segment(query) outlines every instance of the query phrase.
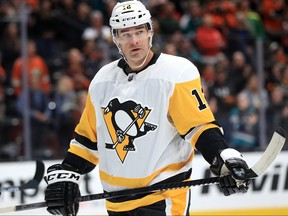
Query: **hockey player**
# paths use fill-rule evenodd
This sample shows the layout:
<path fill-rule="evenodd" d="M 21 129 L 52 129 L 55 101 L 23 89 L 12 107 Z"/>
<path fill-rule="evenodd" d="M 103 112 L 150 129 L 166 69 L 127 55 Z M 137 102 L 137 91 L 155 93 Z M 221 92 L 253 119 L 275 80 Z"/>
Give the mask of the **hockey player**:
<path fill-rule="evenodd" d="M 121 58 L 101 68 L 90 84 L 85 108 L 78 124 L 75 129 L 75 137 L 71 142 L 66 156 L 61 164 L 56 164 L 49 167 L 45 178 L 48 185 L 45 191 L 45 199 L 48 206 L 47 210 L 52 214 L 77 215 L 79 204 L 74 202 L 74 198 L 80 196 L 79 185 L 80 176 L 93 170 L 98 165 L 103 189 L 109 192 L 170 182 L 176 182 L 188 180 L 191 176 L 194 153 L 197 149 L 208 162 L 213 173 L 218 176 L 226 176 L 220 186 L 225 196 L 238 192 L 245 193 L 248 189 L 249 180 L 245 180 L 245 173 L 248 169 L 246 162 L 237 150 L 229 148 L 224 140 L 221 128 L 216 122 L 202 91 L 199 73 L 196 67 L 186 59 L 161 53 L 155 53 L 151 50 L 153 34 L 153 29 L 150 13 L 140 1 L 130 0 L 121 3 L 117 3 L 112 12 L 110 22 L 113 41 L 118 48 Z M 109 215 L 158 215 L 189 215 L 190 197 L 190 190 L 185 188 L 154 193 L 150 193 L 106 200 L 106 207 Z"/>

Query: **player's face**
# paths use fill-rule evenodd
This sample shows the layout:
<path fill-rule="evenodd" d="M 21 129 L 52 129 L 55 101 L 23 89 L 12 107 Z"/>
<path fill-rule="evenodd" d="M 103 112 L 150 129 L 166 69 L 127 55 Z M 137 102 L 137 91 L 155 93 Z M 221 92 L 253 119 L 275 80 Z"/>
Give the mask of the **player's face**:
<path fill-rule="evenodd" d="M 145 58 L 147 54 L 149 47 L 149 37 L 151 37 L 151 31 L 148 30 L 145 24 L 139 26 L 123 29 L 119 29 L 118 32 L 117 39 L 121 49 L 125 57 L 130 64 L 137 65 L 141 64 Z"/>

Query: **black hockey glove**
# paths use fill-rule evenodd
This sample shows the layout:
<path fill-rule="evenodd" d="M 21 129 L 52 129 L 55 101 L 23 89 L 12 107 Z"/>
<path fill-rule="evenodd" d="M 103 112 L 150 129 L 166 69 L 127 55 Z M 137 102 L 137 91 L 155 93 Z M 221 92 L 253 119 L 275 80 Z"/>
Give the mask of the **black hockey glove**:
<path fill-rule="evenodd" d="M 44 178 L 48 185 L 45 191 L 45 200 L 48 206 L 47 210 L 50 214 L 55 215 L 72 216 L 76 216 L 78 212 L 79 207 L 79 203 L 74 202 L 75 198 L 81 196 L 78 185 L 80 180 L 81 174 L 65 169 L 62 164 L 56 164 L 51 166 L 47 170 L 47 174 Z"/>
<path fill-rule="evenodd" d="M 210 167 L 211 172 L 217 176 L 221 176 L 219 186 L 224 195 L 227 196 L 236 193 L 245 193 L 248 191 L 251 180 L 246 178 L 246 173 L 249 168 L 246 162 L 243 158 L 240 152 L 234 149 L 228 148 L 221 151 L 219 155 L 214 158 L 213 162 Z"/>

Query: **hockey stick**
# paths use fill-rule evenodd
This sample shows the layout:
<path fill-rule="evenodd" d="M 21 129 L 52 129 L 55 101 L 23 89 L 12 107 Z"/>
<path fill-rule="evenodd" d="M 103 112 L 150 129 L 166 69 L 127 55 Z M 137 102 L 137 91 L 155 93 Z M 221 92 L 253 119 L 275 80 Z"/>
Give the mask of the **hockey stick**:
<path fill-rule="evenodd" d="M 0 192 L 14 192 L 21 191 L 27 189 L 36 189 L 43 178 L 45 170 L 45 167 L 43 162 L 39 160 L 37 160 L 36 163 L 36 171 L 34 175 L 33 179 L 32 179 L 25 183 L 19 186 L 4 187 L 0 188 Z"/>
<path fill-rule="evenodd" d="M 119 191 L 102 193 L 100 194 L 94 194 L 78 197 L 74 200 L 77 202 L 81 202 L 102 199 L 108 199 L 126 196 L 146 193 L 163 191 L 167 190 L 184 188 L 196 186 L 201 186 L 219 183 L 220 177 L 214 177 L 210 178 L 193 180 L 182 182 L 169 183 L 154 185 L 146 187 L 136 188 Z M 280 152 L 284 145 L 286 140 L 286 133 L 282 128 L 278 128 L 274 133 L 265 151 L 261 157 L 254 166 L 250 168 L 246 174 L 246 179 L 252 179 L 257 177 L 263 174 L 273 162 L 276 157 Z"/>
<path fill-rule="evenodd" d="M 75 202 L 82 202 L 103 199 L 108 199 L 126 196 L 132 196 L 138 194 L 142 194 L 154 192 L 184 188 L 196 186 L 201 186 L 214 184 L 218 184 L 221 177 L 214 177 L 210 178 L 194 180 L 183 182 L 169 183 L 154 185 L 146 187 L 136 188 L 119 191 L 111 192 L 107 192 L 96 194 L 86 195 L 75 198 Z M 268 168 L 280 152 L 285 143 L 286 139 L 285 131 L 282 128 L 278 128 L 274 133 L 270 142 L 264 153 L 254 166 L 250 168 L 247 175 L 247 179 L 252 179 L 257 177 L 263 174 Z M 14 212 L 35 209 L 40 208 L 47 207 L 46 202 L 40 202 L 36 203 L 12 206 L 4 208 L 0 208 L 0 213 Z"/>

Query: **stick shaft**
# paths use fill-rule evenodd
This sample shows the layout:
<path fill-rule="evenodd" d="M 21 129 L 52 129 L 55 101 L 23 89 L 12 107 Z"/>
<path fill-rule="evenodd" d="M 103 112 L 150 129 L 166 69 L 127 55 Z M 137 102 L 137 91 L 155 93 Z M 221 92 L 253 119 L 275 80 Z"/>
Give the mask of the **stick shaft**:
<path fill-rule="evenodd" d="M 12 206 L 8 207 L 0 208 L 0 215 L 1 213 L 14 212 L 28 210 L 36 209 L 40 208 L 47 207 L 47 206 L 46 202 L 40 202 L 36 203 L 27 204 Z"/>
<path fill-rule="evenodd" d="M 169 183 L 165 184 L 154 185 L 147 187 L 129 189 L 120 191 L 110 192 L 95 194 L 88 195 L 77 197 L 74 202 L 82 202 L 95 200 L 106 199 L 114 198 L 124 196 L 130 195 L 139 194 L 150 192 L 154 192 L 164 190 L 170 190 L 188 187 L 197 186 L 201 186 L 219 183 L 219 177 L 214 177 L 210 178 L 202 179 L 188 181 L 184 182 Z M 14 212 L 21 211 L 36 209 L 40 208 L 47 207 L 47 206 L 46 202 L 37 202 L 39 203 L 34 203 L 12 206 L 8 207 L 0 208 L 0 213 Z"/>
<path fill-rule="evenodd" d="M 77 197 L 75 200 L 76 202 L 80 202 L 96 200 L 103 199 L 108 199 L 132 195 L 138 194 L 142 194 L 154 192 L 184 188 L 196 186 L 201 186 L 215 184 L 219 183 L 219 178 L 221 177 L 214 177 L 210 178 L 200 179 L 181 182 L 169 183 L 154 185 L 146 187 L 144 187 L 129 189 L 119 191 L 102 193 L 98 194 L 94 194 Z"/>
<path fill-rule="evenodd" d="M 15 206 L 14 212 L 15 211 L 20 211 L 29 210 L 36 209 L 40 208 L 47 207 L 47 206 L 46 202 L 39 202 L 37 203 L 33 203 L 29 204 L 19 205 Z M 1 208 L 0 211 L 1 213 Z"/>

